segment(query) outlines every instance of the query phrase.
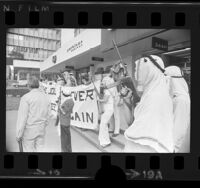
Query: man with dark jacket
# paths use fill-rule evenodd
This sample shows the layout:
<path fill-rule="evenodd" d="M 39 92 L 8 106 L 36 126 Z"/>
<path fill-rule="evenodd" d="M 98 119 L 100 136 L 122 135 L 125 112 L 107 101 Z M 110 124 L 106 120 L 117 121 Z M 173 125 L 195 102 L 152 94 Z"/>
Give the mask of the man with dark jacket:
<path fill-rule="evenodd" d="M 73 112 L 74 102 L 72 98 L 67 98 L 59 107 L 58 112 L 60 121 L 61 133 L 61 151 L 64 152 L 72 152 L 71 141 L 70 125 L 71 121 L 71 113 Z"/>

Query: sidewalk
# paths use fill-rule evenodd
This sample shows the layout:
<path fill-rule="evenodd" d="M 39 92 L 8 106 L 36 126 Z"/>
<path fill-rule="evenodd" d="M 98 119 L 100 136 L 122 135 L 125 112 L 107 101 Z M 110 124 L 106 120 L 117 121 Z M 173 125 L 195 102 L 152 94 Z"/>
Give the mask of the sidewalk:
<path fill-rule="evenodd" d="M 118 144 L 116 144 L 114 140 L 121 140 L 119 139 L 124 137 L 121 135 L 112 140 L 112 145 L 107 148 L 103 149 L 103 148 L 99 146 L 98 139 L 98 134 L 95 132 L 91 130 L 86 130 L 82 131 L 82 130 L 76 127 L 72 126 L 71 129 L 71 133 L 72 151 L 75 152 L 121 152 L 122 150 L 122 145 Z M 12 152 L 19 152 L 19 147 L 16 141 L 16 129 L 17 111 L 6 111 L 6 145 L 7 151 Z M 45 144 L 45 151 L 43 152 L 61 152 L 61 148 L 60 137 L 58 136 L 57 127 L 54 126 L 54 122 L 52 121 L 50 125 L 48 125 L 46 129 Z"/>

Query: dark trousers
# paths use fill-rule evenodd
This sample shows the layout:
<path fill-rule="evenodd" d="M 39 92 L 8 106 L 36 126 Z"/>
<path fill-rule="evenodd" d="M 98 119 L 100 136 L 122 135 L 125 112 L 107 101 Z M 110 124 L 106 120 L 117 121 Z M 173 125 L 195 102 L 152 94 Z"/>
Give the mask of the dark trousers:
<path fill-rule="evenodd" d="M 71 139 L 70 126 L 61 125 L 60 128 L 61 126 L 61 151 L 64 152 L 72 152 L 71 141 Z"/>

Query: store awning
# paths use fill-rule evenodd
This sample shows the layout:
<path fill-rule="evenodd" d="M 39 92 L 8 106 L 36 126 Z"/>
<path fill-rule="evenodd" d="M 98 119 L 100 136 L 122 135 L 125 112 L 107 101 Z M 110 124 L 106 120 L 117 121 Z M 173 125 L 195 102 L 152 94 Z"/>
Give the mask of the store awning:
<path fill-rule="evenodd" d="M 87 66 L 92 63 L 93 63 L 91 59 L 93 55 L 98 56 L 96 57 L 101 57 L 100 53 L 101 37 L 101 30 L 99 29 L 89 29 L 79 35 L 72 40 L 67 43 L 56 52 L 54 53 L 48 58 L 45 61 L 41 62 L 40 66 L 41 72 L 52 72 L 59 71 L 65 69 L 65 66 L 72 66 L 76 69 Z"/>

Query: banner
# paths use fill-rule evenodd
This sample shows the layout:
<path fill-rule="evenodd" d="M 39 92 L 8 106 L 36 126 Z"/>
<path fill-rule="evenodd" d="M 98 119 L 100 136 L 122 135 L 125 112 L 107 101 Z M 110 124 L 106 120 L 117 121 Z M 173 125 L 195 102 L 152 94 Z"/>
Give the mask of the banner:
<path fill-rule="evenodd" d="M 65 87 L 67 86 L 62 87 L 57 85 L 53 85 L 43 84 L 42 82 L 41 87 L 50 98 L 51 102 L 51 106 L 52 114 L 56 117 L 57 113 L 58 105 L 57 107 L 57 102 L 59 98 L 60 92 L 61 94 L 61 105 L 67 98 L 71 97 L 73 99 L 74 103 L 73 113 L 71 115 L 71 125 L 76 126 L 81 128 L 92 129 L 96 129 L 98 125 L 98 111 L 96 93 L 95 93 L 93 84 L 87 85 L 82 85 L 75 87 Z M 99 88 L 97 85 L 100 83 L 96 82 L 95 84 L 97 88 Z M 70 94 L 71 96 L 68 95 Z"/>

